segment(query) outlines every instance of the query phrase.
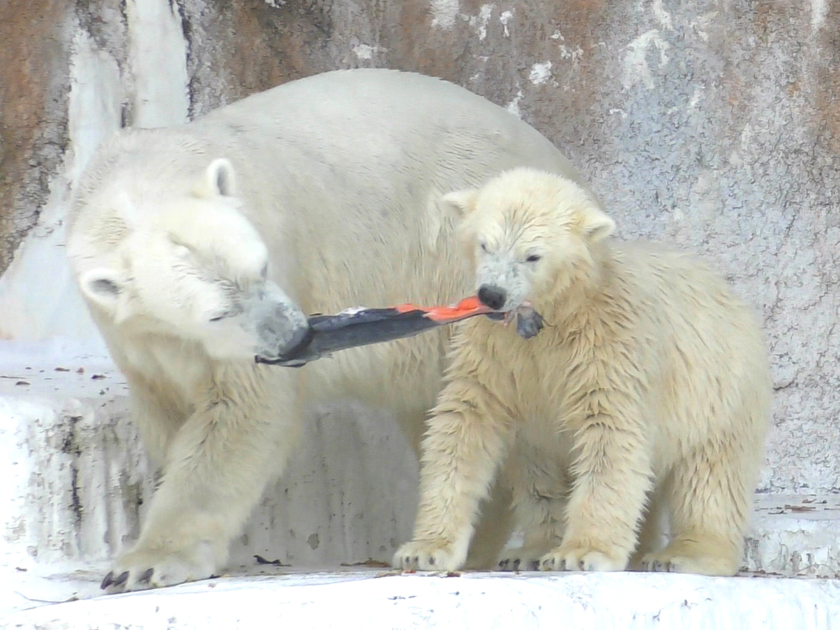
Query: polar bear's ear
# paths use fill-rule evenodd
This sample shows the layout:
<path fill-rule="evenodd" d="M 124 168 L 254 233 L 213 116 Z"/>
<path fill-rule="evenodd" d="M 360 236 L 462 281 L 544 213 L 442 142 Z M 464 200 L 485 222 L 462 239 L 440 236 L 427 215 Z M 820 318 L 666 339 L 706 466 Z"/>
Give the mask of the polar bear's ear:
<path fill-rule="evenodd" d="M 448 193 L 442 196 L 443 202 L 453 209 L 458 216 L 463 217 L 469 214 L 475 209 L 477 198 L 479 193 L 479 189 L 466 189 Z"/>
<path fill-rule="evenodd" d="M 592 243 L 597 243 L 612 234 L 615 229 L 615 222 L 601 210 L 595 206 L 591 206 L 579 211 L 579 217 L 581 230 L 588 241 Z"/>
<path fill-rule="evenodd" d="M 233 196 L 236 192 L 235 172 L 233 166 L 229 160 L 225 158 L 219 158 L 212 161 L 205 171 L 206 188 L 214 195 L 223 196 Z"/>
<path fill-rule="evenodd" d="M 121 275 L 117 271 L 105 268 L 95 268 L 82 274 L 79 281 L 81 291 L 89 300 L 111 313 L 115 312 L 120 294 L 123 289 L 123 281 Z"/>

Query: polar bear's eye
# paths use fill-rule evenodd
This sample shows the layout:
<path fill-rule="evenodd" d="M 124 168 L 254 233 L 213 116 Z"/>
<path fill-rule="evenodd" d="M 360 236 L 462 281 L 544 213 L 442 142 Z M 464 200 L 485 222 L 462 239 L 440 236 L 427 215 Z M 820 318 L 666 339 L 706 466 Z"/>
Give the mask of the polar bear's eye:
<path fill-rule="evenodd" d="M 541 258 L 541 256 L 536 254 L 531 254 L 526 258 L 526 262 L 530 263 L 534 263 L 539 261 Z"/>
<path fill-rule="evenodd" d="M 479 243 L 482 250 L 483 251 L 487 254 L 488 250 L 486 242 L 483 241 Z"/>
<path fill-rule="evenodd" d="M 210 322 L 217 322 L 222 320 L 226 318 L 229 314 L 227 313 L 222 313 L 213 317 L 208 320 Z"/>

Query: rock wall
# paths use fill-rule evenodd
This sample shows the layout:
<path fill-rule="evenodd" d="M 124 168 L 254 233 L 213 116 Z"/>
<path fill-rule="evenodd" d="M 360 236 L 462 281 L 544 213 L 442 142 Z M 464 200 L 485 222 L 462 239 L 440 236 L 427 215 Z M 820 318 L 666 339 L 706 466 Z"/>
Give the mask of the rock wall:
<path fill-rule="evenodd" d="M 122 125 L 158 126 L 178 123 L 249 94 L 292 79 L 335 68 L 376 66 L 418 71 L 452 80 L 502 105 L 534 125 L 567 153 L 610 207 L 624 237 L 655 237 L 697 250 L 719 266 L 764 316 L 773 359 L 776 390 L 775 421 L 762 488 L 771 491 L 840 491 L 840 384 L 838 312 L 840 305 L 840 216 L 836 205 L 840 184 L 840 3 L 822 0 L 799 3 L 771 0 L 565 0 L 516 0 L 484 4 L 470 0 L 237 0 L 75 0 L 5 0 L 0 6 L 0 271 L 0 336 L 31 341 L 59 335 L 100 343 L 70 282 L 62 254 L 62 221 L 68 190 L 104 134 Z"/>

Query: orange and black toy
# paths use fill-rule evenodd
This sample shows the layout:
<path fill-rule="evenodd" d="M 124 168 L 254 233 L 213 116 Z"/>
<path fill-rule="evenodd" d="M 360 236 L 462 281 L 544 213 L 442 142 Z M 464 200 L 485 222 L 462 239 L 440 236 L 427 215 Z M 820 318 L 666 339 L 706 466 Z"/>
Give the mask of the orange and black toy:
<path fill-rule="evenodd" d="M 501 321 L 510 318 L 505 313 L 496 311 L 481 303 L 477 297 L 467 297 L 453 306 L 419 307 L 412 304 L 406 304 L 388 308 L 367 308 L 349 309 L 335 315 L 313 315 L 308 318 L 309 332 L 294 349 L 277 358 L 255 357 L 257 362 L 288 367 L 298 367 L 341 350 L 410 337 L 439 326 L 450 324 L 481 315 Z M 517 329 L 520 335 L 526 338 L 533 336 L 543 327 L 542 319 L 535 311 L 524 320 L 520 313 Z"/>

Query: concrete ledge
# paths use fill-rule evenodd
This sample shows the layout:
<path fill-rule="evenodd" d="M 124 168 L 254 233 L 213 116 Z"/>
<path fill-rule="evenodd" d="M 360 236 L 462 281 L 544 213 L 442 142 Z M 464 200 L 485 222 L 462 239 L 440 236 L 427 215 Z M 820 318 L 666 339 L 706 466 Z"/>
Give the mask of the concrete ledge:
<path fill-rule="evenodd" d="M 686 628 L 819 628 L 840 617 L 837 580 L 780 580 L 775 577 L 835 578 L 840 574 L 840 496 L 758 495 L 744 562 L 745 572 L 762 578 L 711 579 L 694 576 L 627 574 L 612 575 L 464 574 L 461 579 L 395 575 L 374 579 L 378 571 L 361 571 L 340 565 L 388 561 L 398 545 L 410 537 L 416 501 L 416 463 L 393 422 L 370 411 L 349 406 L 312 412 L 302 444 L 283 479 L 270 489 L 232 550 L 231 577 L 141 594 L 103 597 L 97 585 L 108 569 L 108 558 L 135 537 L 155 481 L 126 410 L 126 385 L 107 357 L 57 343 L 33 346 L 0 342 L 0 491 L 0 625 L 11 628 L 118 627 L 258 627 L 275 619 L 298 620 L 307 627 L 432 627 L 473 623 L 492 627 L 513 622 L 515 627 L 553 623 L 562 626 L 636 628 L 667 620 Z M 256 555 L 292 568 L 256 563 Z M 302 573 L 303 568 L 330 573 Z"/>
<path fill-rule="evenodd" d="M 783 630 L 836 628 L 840 615 L 840 583 L 835 581 L 762 578 L 707 578 L 696 576 L 660 574 L 583 574 L 547 575 L 535 573 L 509 574 L 465 573 L 454 578 L 431 575 L 392 575 L 369 571 L 340 574 L 297 574 L 269 577 L 219 579 L 154 591 L 104 597 L 49 606 L 14 614 L 0 621 L 0 627 L 10 629 L 47 628 L 51 630 L 95 628 L 166 629 L 196 628 L 217 629 L 282 627 L 386 629 L 433 628 L 484 629 L 573 628 L 579 630 L 673 628 L 684 630 Z"/>

